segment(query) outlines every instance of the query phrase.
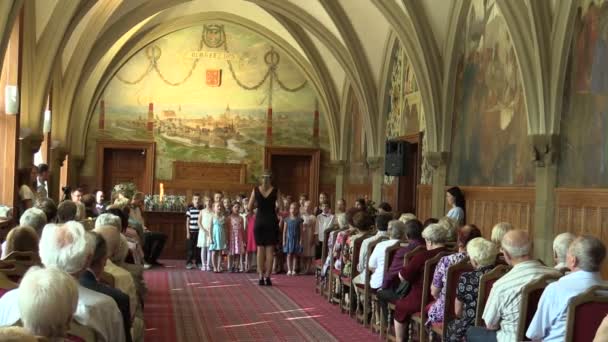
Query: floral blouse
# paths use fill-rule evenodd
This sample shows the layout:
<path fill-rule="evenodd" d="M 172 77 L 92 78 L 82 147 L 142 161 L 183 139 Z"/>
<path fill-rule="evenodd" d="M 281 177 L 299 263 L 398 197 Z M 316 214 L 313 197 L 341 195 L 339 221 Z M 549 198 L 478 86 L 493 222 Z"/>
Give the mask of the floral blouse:
<path fill-rule="evenodd" d="M 428 313 L 428 319 L 426 323 L 429 326 L 434 323 L 438 323 L 443 322 L 443 319 L 445 307 L 445 302 L 447 275 L 448 268 L 466 258 L 466 253 L 456 253 L 442 257 L 436 266 L 433 278 L 432 285 L 441 289 L 440 295 L 431 306 Z"/>
<path fill-rule="evenodd" d="M 355 233 L 355 229 L 346 229 L 348 230 L 340 231 L 337 236 L 333 248 L 333 253 L 335 262 L 334 264 L 334 268 L 340 270 L 342 269 L 342 252 L 347 240 L 348 236 Z"/>

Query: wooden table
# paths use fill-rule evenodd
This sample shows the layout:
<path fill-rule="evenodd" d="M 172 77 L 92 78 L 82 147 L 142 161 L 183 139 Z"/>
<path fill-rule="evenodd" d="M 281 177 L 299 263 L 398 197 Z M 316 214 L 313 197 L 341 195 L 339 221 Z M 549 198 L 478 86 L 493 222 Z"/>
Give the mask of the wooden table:
<path fill-rule="evenodd" d="M 152 231 L 161 232 L 167 234 L 167 240 L 163 251 L 160 257 L 162 259 L 186 259 L 186 219 L 185 212 L 162 212 L 144 212 L 144 217 L 147 228 Z"/>

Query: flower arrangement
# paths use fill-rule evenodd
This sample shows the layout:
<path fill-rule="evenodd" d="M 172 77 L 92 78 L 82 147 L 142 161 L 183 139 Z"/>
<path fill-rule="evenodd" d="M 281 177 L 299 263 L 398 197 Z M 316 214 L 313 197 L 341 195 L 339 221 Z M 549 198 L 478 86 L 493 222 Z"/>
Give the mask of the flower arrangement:
<path fill-rule="evenodd" d="M 122 183 L 115 185 L 112 191 L 112 199 L 115 199 L 118 195 L 120 193 L 125 197 L 129 199 L 132 199 L 134 195 L 137 191 L 137 188 L 135 184 L 130 182 L 125 182 L 127 183 Z"/>

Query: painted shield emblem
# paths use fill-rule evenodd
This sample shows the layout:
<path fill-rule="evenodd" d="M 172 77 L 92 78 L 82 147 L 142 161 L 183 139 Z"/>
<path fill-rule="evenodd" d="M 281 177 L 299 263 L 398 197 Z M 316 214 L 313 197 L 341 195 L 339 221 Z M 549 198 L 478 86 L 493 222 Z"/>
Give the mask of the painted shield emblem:
<path fill-rule="evenodd" d="M 206 82 L 207 86 L 214 87 L 219 87 L 221 84 L 221 69 L 207 69 L 206 72 Z"/>
<path fill-rule="evenodd" d="M 217 48 L 223 45 L 225 41 L 224 25 L 211 24 L 209 25 L 204 25 L 203 36 L 204 43 L 207 47 L 212 48 Z"/>

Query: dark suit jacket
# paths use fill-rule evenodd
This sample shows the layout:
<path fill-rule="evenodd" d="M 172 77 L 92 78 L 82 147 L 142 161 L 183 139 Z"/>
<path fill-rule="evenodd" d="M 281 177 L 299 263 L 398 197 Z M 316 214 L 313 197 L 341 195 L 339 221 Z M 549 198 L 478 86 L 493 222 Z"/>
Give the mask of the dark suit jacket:
<path fill-rule="evenodd" d="M 87 270 L 80 276 L 79 281 L 82 286 L 96 292 L 104 294 L 113 298 L 122 314 L 126 341 L 131 342 L 132 340 L 130 329 L 131 329 L 130 303 L 128 295 L 127 295 L 119 290 L 98 282 L 94 274 L 91 271 Z"/>

